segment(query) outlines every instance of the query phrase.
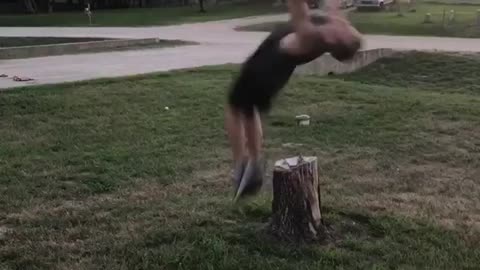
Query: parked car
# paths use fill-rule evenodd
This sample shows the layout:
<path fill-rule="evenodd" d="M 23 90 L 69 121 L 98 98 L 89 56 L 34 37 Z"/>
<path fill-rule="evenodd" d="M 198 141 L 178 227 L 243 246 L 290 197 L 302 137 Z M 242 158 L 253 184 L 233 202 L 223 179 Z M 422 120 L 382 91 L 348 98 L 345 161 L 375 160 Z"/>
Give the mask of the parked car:
<path fill-rule="evenodd" d="M 381 10 L 386 8 L 388 6 L 392 5 L 394 2 L 394 0 L 355 0 L 355 7 L 357 7 L 359 9 L 363 8 L 364 9 L 369 8 L 373 9 L 377 9 Z"/>
<path fill-rule="evenodd" d="M 353 7 L 355 3 L 354 2 L 356 1 L 352 0 L 341 0 L 341 8 L 345 9 L 351 7 Z"/>
<path fill-rule="evenodd" d="M 354 0 L 341 0 L 341 8 L 348 8 L 354 6 Z M 308 0 L 309 7 L 312 8 L 319 8 L 320 6 L 320 0 Z"/>

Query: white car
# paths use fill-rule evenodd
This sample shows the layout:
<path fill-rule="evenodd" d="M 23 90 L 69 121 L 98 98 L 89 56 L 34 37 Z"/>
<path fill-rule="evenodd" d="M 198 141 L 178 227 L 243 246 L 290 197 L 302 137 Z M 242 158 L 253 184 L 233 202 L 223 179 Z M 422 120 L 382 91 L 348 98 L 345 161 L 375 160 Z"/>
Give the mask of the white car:
<path fill-rule="evenodd" d="M 394 0 L 355 0 L 355 7 L 360 8 L 368 8 L 383 9 L 387 6 L 392 5 L 394 2 Z"/>
<path fill-rule="evenodd" d="M 351 7 L 355 6 L 354 5 L 354 2 L 356 1 L 353 0 L 341 0 L 341 8 L 345 9 Z"/>
<path fill-rule="evenodd" d="M 341 2 L 341 8 L 345 9 L 350 7 L 354 6 L 354 1 L 356 0 L 340 0 Z M 321 5 L 321 1 L 319 0 L 308 0 L 308 5 L 309 3 L 310 8 L 319 8 Z"/>

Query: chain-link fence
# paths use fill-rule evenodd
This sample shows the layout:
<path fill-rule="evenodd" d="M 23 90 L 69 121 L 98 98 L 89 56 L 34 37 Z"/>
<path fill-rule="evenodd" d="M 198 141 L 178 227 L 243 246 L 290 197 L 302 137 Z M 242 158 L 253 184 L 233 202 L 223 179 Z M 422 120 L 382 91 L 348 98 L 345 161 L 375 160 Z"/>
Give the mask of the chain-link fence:
<path fill-rule="evenodd" d="M 450 0 L 442 3 L 433 3 L 430 9 L 427 8 L 422 10 L 422 14 L 423 18 L 422 23 L 424 27 L 430 26 L 437 29 L 445 35 L 453 36 L 472 37 L 476 37 L 480 36 L 480 5 L 475 5 L 477 1 L 455 1 Z M 455 3 L 455 5 L 448 5 L 442 6 L 443 3 Z M 458 4 L 460 2 L 463 4 Z"/>

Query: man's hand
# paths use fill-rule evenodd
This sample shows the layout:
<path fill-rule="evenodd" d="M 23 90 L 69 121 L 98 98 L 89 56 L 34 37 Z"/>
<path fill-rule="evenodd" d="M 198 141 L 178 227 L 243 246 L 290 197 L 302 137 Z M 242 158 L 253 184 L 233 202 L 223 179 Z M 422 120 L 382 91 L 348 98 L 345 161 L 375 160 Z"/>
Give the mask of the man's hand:
<path fill-rule="evenodd" d="M 292 22 L 295 29 L 298 31 L 304 27 L 305 23 L 310 22 L 309 12 L 309 8 L 307 2 L 306 4 L 306 0 L 288 0 L 287 4 Z"/>

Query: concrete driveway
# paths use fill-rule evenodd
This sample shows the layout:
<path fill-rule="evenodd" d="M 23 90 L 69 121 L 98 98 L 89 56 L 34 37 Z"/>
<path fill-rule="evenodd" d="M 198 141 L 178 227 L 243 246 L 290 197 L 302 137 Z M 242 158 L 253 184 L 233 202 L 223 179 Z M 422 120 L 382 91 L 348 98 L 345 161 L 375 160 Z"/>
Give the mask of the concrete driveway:
<path fill-rule="evenodd" d="M 124 51 L 44 57 L 12 60 L 0 60 L 0 74 L 4 74 L 31 77 L 36 80 L 29 82 L 15 82 L 8 78 L 0 78 L 0 89 L 28 85 L 37 85 L 141 74 L 185 68 L 232 63 L 241 63 L 256 47 L 267 34 L 259 32 L 240 32 L 233 30 L 237 27 L 251 24 L 286 19 L 287 15 L 260 16 L 221 21 L 158 27 L 94 27 L 0 27 L 1 36 L 45 36 L 70 37 L 146 38 L 178 39 L 196 42 L 200 44 L 179 47 Z M 366 35 L 364 49 L 381 48 L 389 48 L 403 50 L 427 50 L 480 52 L 480 39 L 445 38 L 433 37 L 419 37 Z"/>

